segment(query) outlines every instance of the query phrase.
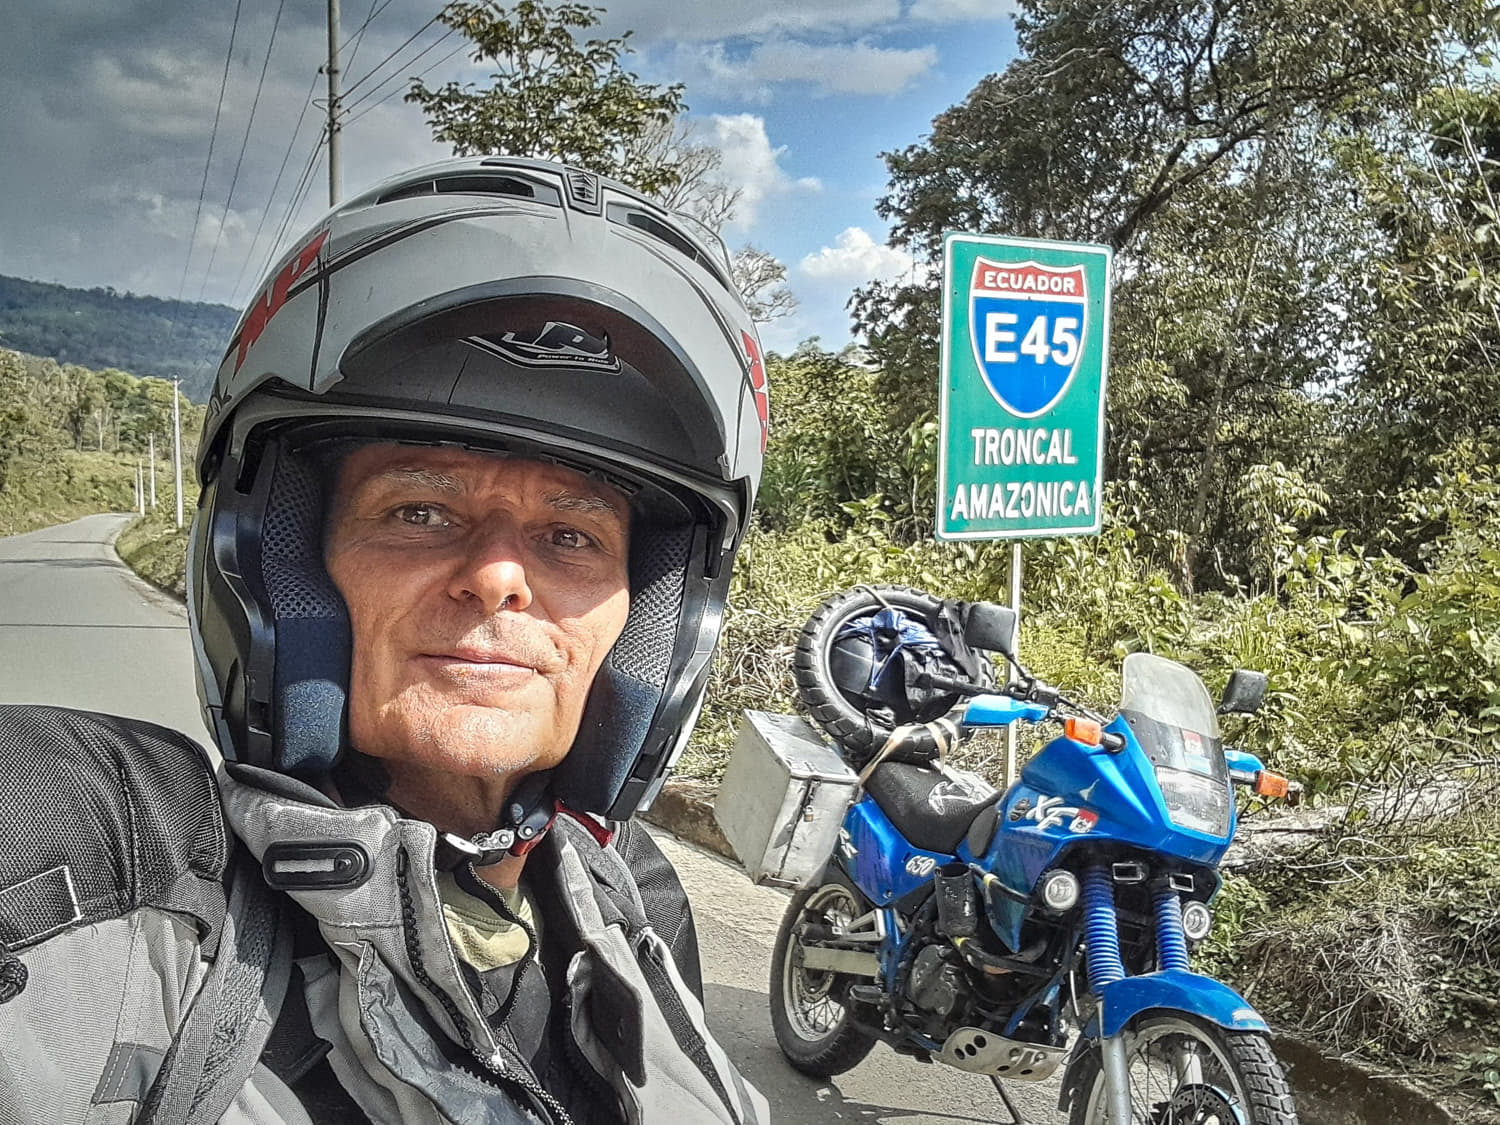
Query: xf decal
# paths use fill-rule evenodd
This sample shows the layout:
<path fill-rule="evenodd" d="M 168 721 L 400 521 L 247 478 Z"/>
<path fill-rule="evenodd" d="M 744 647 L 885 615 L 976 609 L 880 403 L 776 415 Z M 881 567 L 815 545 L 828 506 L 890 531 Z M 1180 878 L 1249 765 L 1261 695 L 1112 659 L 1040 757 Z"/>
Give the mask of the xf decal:
<path fill-rule="evenodd" d="M 1064 798 L 1057 796 L 1040 795 L 1034 805 L 1027 797 L 1021 800 L 1009 811 L 1008 818 L 1012 823 L 1030 819 L 1040 829 L 1060 827 L 1066 822 L 1071 833 L 1084 834 L 1089 832 L 1097 825 L 1098 815 L 1090 810 L 1064 804 Z"/>

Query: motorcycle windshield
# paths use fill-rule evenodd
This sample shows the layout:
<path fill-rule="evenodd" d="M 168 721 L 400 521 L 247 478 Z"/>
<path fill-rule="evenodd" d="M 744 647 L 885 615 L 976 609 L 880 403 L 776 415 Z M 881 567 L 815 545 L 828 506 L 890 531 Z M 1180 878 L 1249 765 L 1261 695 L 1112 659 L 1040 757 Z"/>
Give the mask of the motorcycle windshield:
<path fill-rule="evenodd" d="M 1218 837 L 1226 837 L 1230 830 L 1230 800 L 1228 774 L 1214 705 L 1205 685 L 1196 673 L 1180 664 L 1148 653 L 1134 653 L 1125 658 L 1120 709 L 1142 748 L 1156 768 L 1157 779 L 1174 824 Z"/>

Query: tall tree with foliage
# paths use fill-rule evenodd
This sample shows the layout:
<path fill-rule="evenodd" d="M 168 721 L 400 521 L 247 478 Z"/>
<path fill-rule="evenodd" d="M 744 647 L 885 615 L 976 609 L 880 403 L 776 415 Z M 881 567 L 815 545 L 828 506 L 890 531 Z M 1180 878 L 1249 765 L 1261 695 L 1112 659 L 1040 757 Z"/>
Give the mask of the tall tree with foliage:
<path fill-rule="evenodd" d="M 511 9 L 488 0 L 460 0 L 447 6 L 438 18 L 474 42 L 473 61 L 494 64 L 490 88 L 451 83 L 433 90 L 416 78 L 405 99 L 420 105 L 438 141 L 450 143 L 458 156 L 497 152 L 559 160 L 630 184 L 693 218 L 717 236 L 733 216 L 740 192 L 719 176 L 720 151 L 698 139 L 684 115 L 683 86 L 646 84 L 622 66 L 631 32 L 613 38 L 578 40 L 577 33 L 597 25 L 604 9 L 576 4 L 549 6 L 536 0 L 521 0 Z M 798 302 L 784 283 L 787 268 L 768 253 L 748 244 L 730 257 L 731 273 L 755 320 L 762 323 L 791 313 Z"/>
<path fill-rule="evenodd" d="M 537 0 L 520 0 L 511 8 L 486 0 L 460 0 L 445 7 L 438 18 L 473 42 L 472 61 L 494 66 L 487 89 L 453 82 L 434 89 L 415 78 L 405 98 L 421 107 L 436 140 L 450 144 L 459 156 L 497 152 L 559 160 L 655 192 L 671 190 L 682 176 L 671 160 L 654 163 L 638 160 L 642 140 L 683 111 L 682 86 L 646 84 L 622 65 L 630 34 L 579 41 L 576 33 L 596 26 L 603 9 L 581 4 L 548 5 Z"/>
<path fill-rule="evenodd" d="M 1317 6 L 1283 0 L 1136 0 L 1105 6 L 1094 0 L 1022 0 L 1017 23 L 1020 57 L 1005 71 L 982 80 L 963 103 L 939 116 L 926 140 L 885 156 L 892 179 L 880 213 L 892 222 L 891 242 L 935 263 L 945 230 L 960 230 L 1104 242 L 1116 248 L 1118 270 L 1110 413 L 1110 474 L 1141 479 L 1160 525 L 1156 545 L 1189 584 L 1222 570 L 1224 546 L 1240 555 L 1229 567 L 1245 575 L 1259 540 L 1232 503 L 1236 484 L 1252 466 L 1281 463 L 1301 472 L 1318 455 L 1328 416 L 1319 392 L 1340 384 L 1366 344 L 1370 254 L 1384 243 L 1364 199 L 1341 159 L 1339 141 L 1354 133 L 1394 129 L 1488 26 L 1481 0 L 1444 0 L 1416 5 L 1384 0 L 1345 0 Z M 935 412 L 939 294 L 935 275 L 922 282 L 871 285 L 856 296 L 856 316 L 881 372 L 879 388 L 897 435 L 927 422 Z"/>
<path fill-rule="evenodd" d="M 1404 491 L 1428 487 L 1450 447 L 1480 448 L 1500 444 L 1500 212 L 1500 84 L 1485 80 L 1472 86 L 1446 84 L 1413 110 L 1410 133 L 1418 143 L 1398 147 L 1365 138 L 1352 152 L 1351 161 L 1391 246 L 1371 272 L 1374 305 L 1368 326 L 1367 357 L 1352 373 L 1349 393 L 1339 412 L 1347 452 L 1339 490 L 1340 518 L 1370 535 L 1388 521 L 1392 500 Z M 1396 545 L 1409 559 L 1425 536 L 1417 534 Z"/>

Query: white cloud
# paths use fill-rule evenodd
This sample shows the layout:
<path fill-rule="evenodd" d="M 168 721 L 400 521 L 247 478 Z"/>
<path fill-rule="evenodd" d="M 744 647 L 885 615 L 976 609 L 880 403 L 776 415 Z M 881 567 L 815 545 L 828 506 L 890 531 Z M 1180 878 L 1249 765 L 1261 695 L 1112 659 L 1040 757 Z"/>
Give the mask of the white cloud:
<path fill-rule="evenodd" d="M 776 39 L 758 44 L 742 59 L 731 58 L 721 43 L 680 48 L 675 54 L 675 70 L 687 77 L 693 89 L 711 88 L 723 94 L 736 95 L 763 103 L 771 100 L 771 84 L 792 81 L 810 82 L 818 93 L 868 95 L 899 93 L 938 63 L 938 49 L 931 45 L 908 49 L 879 47 L 865 40 L 840 44 L 814 44 L 788 39 Z"/>
<path fill-rule="evenodd" d="M 859 227 L 849 227 L 838 236 L 835 247 L 826 246 L 804 257 L 797 268 L 802 275 L 824 281 L 838 281 L 858 284 L 878 279 L 891 280 L 911 273 L 915 267 L 912 256 L 904 250 L 876 243 L 870 234 Z"/>
<path fill-rule="evenodd" d="M 1015 4 L 1009 0 L 915 0 L 908 14 L 912 20 L 940 23 L 1007 18 L 1014 14 Z"/>
<path fill-rule="evenodd" d="M 659 0 L 619 0 L 610 5 L 601 27 L 612 35 L 625 28 L 635 29 L 638 43 L 698 41 L 815 32 L 850 32 L 892 24 L 900 19 L 900 0 L 762 0 L 751 6 L 740 0 L 696 0 L 690 3 L 663 3 Z"/>
<path fill-rule="evenodd" d="M 823 91 L 834 93 L 867 94 L 890 94 L 899 92 L 935 65 L 938 58 L 937 47 L 930 45 L 913 49 L 880 48 L 867 42 L 818 46 L 798 42 L 784 41 L 764 44 L 754 49 L 748 61 L 748 68 L 755 76 L 770 81 L 803 80 L 815 83 Z"/>
<path fill-rule="evenodd" d="M 780 165 L 786 146 L 772 147 L 766 131 L 764 118 L 751 114 L 715 115 L 710 119 L 707 138 L 722 154 L 719 175 L 726 182 L 740 187 L 741 191 L 733 225 L 742 230 L 749 230 L 757 220 L 761 206 L 774 197 L 796 193 L 813 193 L 821 190 L 821 182 L 815 178 L 792 179 Z"/>

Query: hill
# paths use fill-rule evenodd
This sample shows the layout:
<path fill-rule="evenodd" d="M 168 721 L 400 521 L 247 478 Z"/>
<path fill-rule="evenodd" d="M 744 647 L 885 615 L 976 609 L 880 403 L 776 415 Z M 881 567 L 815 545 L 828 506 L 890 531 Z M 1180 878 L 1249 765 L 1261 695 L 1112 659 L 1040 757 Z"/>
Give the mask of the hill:
<path fill-rule="evenodd" d="M 224 305 L 121 294 L 110 288 L 79 289 L 0 275 L 0 346 L 91 368 L 116 368 L 142 377 L 181 378 L 184 395 L 196 402 L 206 402 L 216 367 L 238 318 L 236 311 Z"/>

